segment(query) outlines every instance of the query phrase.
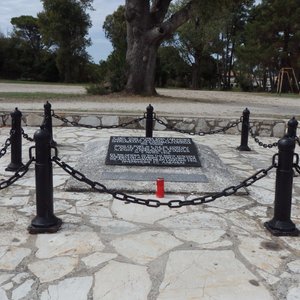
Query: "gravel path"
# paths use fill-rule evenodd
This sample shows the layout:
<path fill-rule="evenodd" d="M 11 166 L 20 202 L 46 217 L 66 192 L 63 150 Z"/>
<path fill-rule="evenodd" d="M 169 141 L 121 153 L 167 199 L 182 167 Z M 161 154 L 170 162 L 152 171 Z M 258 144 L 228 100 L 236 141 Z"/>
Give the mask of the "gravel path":
<path fill-rule="evenodd" d="M 146 106 L 150 103 L 154 106 L 156 112 L 164 115 L 196 116 L 209 116 L 213 117 L 222 116 L 235 117 L 241 115 L 242 110 L 246 107 L 250 109 L 252 116 L 263 118 L 277 118 L 286 119 L 292 116 L 300 117 L 300 98 L 292 98 L 268 95 L 262 95 L 251 93 L 226 92 L 214 91 L 199 91 L 179 89 L 158 89 L 159 97 L 130 97 L 122 95 L 93 96 L 81 98 L 85 94 L 85 90 L 83 86 L 56 85 L 36 84 L 22 84 L 0 83 L 0 92 L 37 92 L 77 94 L 76 98 L 65 98 L 51 100 L 54 109 L 61 111 L 86 111 L 90 113 L 100 113 L 137 114 L 145 111 Z M 6 99 L 0 96 L 0 110 L 5 111 L 10 111 L 14 106 L 18 106 L 24 111 L 32 111 L 41 110 L 46 99 L 36 100 L 20 100 Z"/>

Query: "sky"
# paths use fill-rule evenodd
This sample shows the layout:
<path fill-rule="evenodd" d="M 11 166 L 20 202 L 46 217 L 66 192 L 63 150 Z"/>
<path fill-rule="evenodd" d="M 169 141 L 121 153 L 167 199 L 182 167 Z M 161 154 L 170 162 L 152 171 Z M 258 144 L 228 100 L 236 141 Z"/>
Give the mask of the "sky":
<path fill-rule="evenodd" d="M 93 3 L 94 11 L 88 11 L 92 21 L 92 26 L 89 31 L 89 35 L 92 41 L 92 46 L 87 49 L 88 52 L 92 58 L 95 63 L 99 63 L 100 60 L 105 60 L 112 50 L 111 43 L 105 37 L 102 27 L 104 21 L 107 15 L 111 14 L 117 9 L 119 5 L 123 5 L 125 2 L 125 0 L 94 0 Z M 17 17 L 23 15 L 30 15 L 36 17 L 37 13 L 42 11 L 43 9 L 41 1 L 37 0 L 0 0 L 0 32 L 7 36 L 12 30 L 12 27 L 10 21 L 12 17 Z"/>

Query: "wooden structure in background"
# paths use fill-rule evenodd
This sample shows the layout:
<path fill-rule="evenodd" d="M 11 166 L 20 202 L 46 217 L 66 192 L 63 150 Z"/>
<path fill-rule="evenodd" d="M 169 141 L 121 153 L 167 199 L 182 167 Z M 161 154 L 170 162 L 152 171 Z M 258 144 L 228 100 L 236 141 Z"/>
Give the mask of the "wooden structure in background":
<path fill-rule="evenodd" d="M 299 86 L 295 73 L 293 68 L 281 68 L 281 69 L 278 76 L 277 83 L 277 93 L 281 94 L 282 93 L 282 89 L 285 83 L 287 90 L 292 92 L 293 93 L 300 93 Z"/>

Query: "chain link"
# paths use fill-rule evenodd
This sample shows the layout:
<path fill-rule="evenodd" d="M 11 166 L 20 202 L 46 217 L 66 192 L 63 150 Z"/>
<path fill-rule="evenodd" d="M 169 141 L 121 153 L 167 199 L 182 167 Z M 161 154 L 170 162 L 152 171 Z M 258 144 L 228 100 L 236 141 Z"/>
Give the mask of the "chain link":
<path fill-rule="evenodd" d="M 25 133 L 23 129 L 24 128 L 21 128 L 21 132 L 23 137 L 24 138 L 29 141 L 32 142 L 34 141 L 34 139 L 28 136 L 29 135 Z"/>
<path fill-rule="evenodd" d="M 132 121 L 121 123 L 123 124 L 106 126 L 101 125 L 95 126 L 91 125 L 83 124 L 80 123 L 75 121 L 71 121 L 66 118 L 60 116 L 54 113 L 54 111 L 52 111 L 52 116 L 55 118 L 60 120 L 66 124 L 70 124 L 75 127 L 81 127 L 91 129 L 114 129 L 128 126 L 139 122 L 145 118 L 144 116 L 131 120 Z"/>
<path fill-rule="evenodd" d="M 213 194 L 209 194 L 189 200 L 171 200 L 167 202 L 161 202 L 157 200 L 153 199 L 144 199 L 132 196 L 125 193 L 109 189 L 104 185 L 98 182 L 90 180 L 86 176 L 69 165 L 56 156 L 53 156 L 52 160 L 75 179 L 85 183 L 92 187 L 94 189 L 102 193 L 107 193 L 112 195 L 116 199 L 128 203 L 132 203 L 156 208 L 162 206 L 167 206 L 170 208 L 177 208 L 189 205 L 198 205 L 208 203 L 213 201 L 221 197 L 226 197 L 235 194 L 239 189 L 247 187 L 253 184 L 257 181 L 265 177 L 273 168 L 277 167 L 274 156 L 272 165 L 265 169 L 260 170 L 237 185 L 228 187 L 221 191 Z"/>
<path fill-rule="evenodd" d="M 278 146 L 278 142 L 275 142 L 271 144 L 270 142 L 270 144 L 266 144 L 260 141 L 254 133 L 252 129 L 254 127 L 249 127 L 249 131 L 251 136 L 258 145 L 264 148 L 271 148 L 276 147 Z"/>
<path fill-rule="evenodd" d="M 220 133 L 224 133 L 231 128 L 238 126 L 242 121 L 242 116 L 238 121 L 232 122 L 231 122 L 226 126 L 222 128 L 209 131 L 205 132 L 204 131 L 194 132 L 186 130 L 179 129 L 175 127 L 170 125 L 162 120 L 156 117 L 154 117 L 154 120 L 158 122 L 160 124 L 166 127 L 167 129 L 185 134 L 194 135 L 192 136 L 197 135 L 202 136 L 215 134 Z"/>
<path fill-rule="evenodd" d="M 11 145 L 11 138 L 12 136 L 15 132 L 16 131 L 11 129 L 10 132 L 10 137 L 6 139 L 5 144 L 4 142 L 4 146 L 0 151 L 0 158 L 4 156 L 7 152 L 8 147 Z"/>
<path fill-rule="evenodd" d="M 295 137 L 295 142 L 298 143 L 299 147 L 300 145 L 300 141 L 298 136 Z"/>
<path fill-rule="evenodd" d="M 0 181 L 0 190 L 4 189 L 10 186 L 11 185 L 26 174 L 28 172 L 29 168 L 29 167 L 34 160 L 34 158 L 32 158 L 25 164 L 27 165 L 22 166 L 19 170 L 15 172 L 15 174 L 11 177 L 9 179 Z"/>

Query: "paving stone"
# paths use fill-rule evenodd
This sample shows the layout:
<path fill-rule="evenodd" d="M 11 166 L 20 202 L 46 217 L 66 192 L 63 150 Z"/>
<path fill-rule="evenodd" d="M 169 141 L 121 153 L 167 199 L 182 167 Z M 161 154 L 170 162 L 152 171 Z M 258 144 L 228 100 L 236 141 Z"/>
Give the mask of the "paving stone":
<path fill-rule="evenodd" d="M 27 242 L 28 236 L 23 234 L 25 233 L 23 232 L 19 230 L 20 231 L 8 231 L 0 232 L 0 246 L 19 246 Z"/>
<path fill-rule="evenodd" d="M 35 275 L 39 280 L 41 283 L 54 281 L 68 274 L 74 270 L 74 269 L 78 264 L 78 258 L 66 257 L 55 257 L 53 258 L 44 260 L 40 260 L 29 264 L 28 267 Z"/>
<path fill-rule="evenodd" d="M 263 300 L 273 299 L 265 287 L 260 284 L 255 276 L 248 271 L 243 264 L 236 259 L 234 252 L 230 251 L 205 251 L 177 251 L 171 253 L 168 260 L 164 279 L 159 289 L 159 293 L 158 300 L 167 299 L 177 300 L 188 299 L 203 299 L 205 300 L 214 299 L 226 300 L 237 299 L 251 300 L 256 299 L 265 299 Z"/>
<path fill-rule="evenodd" d="M 111 209 L 113 213 L 119 218 L 128 221 L 139 222 L 143 223 L 152 224 L 158 220 L 174 215 L 178 214 L 180 212 L 187 212 L 186 208 L 174 209 L 170 209 L 166 207 L 160 207 L 156 209 L 149 208 L 144 206 L 141 206 L 133 204 L 127 204 L 118 200 L 113 200 L 113 203 Z M 149 197 L 141 195 L 137 195 L 141 198 L 147 199 Z M 172 197 L 172 199 L 181 198 L 183 197 Z"/>
<path fill-rule="evenodd" d="M 25 298 L 30 292 L 32 288 L 33 283 L 34 285 L 34 280 L 30 279 L 26 281 L 21 285 L 14 290 L 13 289 L 12 296 L 12 300 L 19 300 Z"/>
<path fill-rule="evenodd" d="M 106 208 L 101 206 L 97 206 L 93 205 L 94 206 L 78 206 L 71 208 L 73 209 L 68 210 L 68 213 L 73 214 L 85 215 L 89 216 L 100 217 L 104 217 L 108 218 L 112 216 L 109 210 L 109 209 Z"/>
<path fill-rule="evenodd" d="M 108 265 L 95 274 L 95 282 L 93 292 L 93 300 L 111 300 L 115 299 L 130 300 L 138 300 L 147 299 L 147 296 L 151 288 L 151 282 L 146 267 L 111 261 Z"/>
<path fill-rule="evenodd" d="M 29 274 L 25 272 L 23 272 L 18 274 L 11 280 L 17 284 L 20 284 L 21 283 L 29 277 Z"/>
<path fill-rule="evenodd" d="M 90 252 L 99 251 L 103 250 L 104 246 L 95 232 L 91 232 L 89 228 L 81 228 L 82 231 L 72 231 L 66 230 L 62 232 L 62 231 L 54 235 L 38 235 L 36 242 L 36 247 L 39 249 L 36 253 L 36 257 L 41 258 L 50 258 L 56 256 L 74 255 L 85 254 Z"/>
<path fill-rule="evenodd" d="M 299 300 L 300 298 L 300 286 L 298 287 L 294 287 L 289 290 L 287 296 L 287 300 Z"/>
<path fill-rule="evenodd" d="M 265 237 L 266 233 L 262 226 L 257 222 L 251 219 L 245 215 L 239 212 L 233 212 L 224 214 L 223 217 L 233 224 L 234 226 L 231 227 L 231 231 L 235 229 L 233 227 L 237 226 L 235 232 L 239 233 L 238 234 L 242 232 L 247 233 L 247 235 L 251 235 L 252 236 L 254 234 L 258 236 Z"/>
<path fill-rule="evenodd" d="M 9 279 L 13 277 L 13 274 L 3 273 L 1 271 L 0 276 L 0 286 L 5 282 L 9 280 Z"/>
<path fill-rule="evenodd" d="M 10 282 L 4 285 L 2 285 L 2 288 L 6 291 L 11 290 L 13 288 L 13 284 L 14 283 Z"/>
<path fill-rule="evenodd" d="M 282 257 L 291 255 L 289 254 L 291 253 L 280 246 L 281 245 L 276 243 L 269 240 L 265 240 L 258 238 L 255 239 L 251 237 L 240 237 L 240 244 L 238 247 L 241 254 L 254 266 L 270 274 L 275 275 L 282 263 Z"/>
<path fill-rule="evenodd" d="M 0 201 L 0 206 L 23 206 L 27 204 L 30 198 L 29 196 L 21 197 L 23 196 L 15 196 L 17 197 L 5 198 L 1 198 Z"/>
<path fill-rule="evenodd" d="M 142 264 L 146 264 L 150 262 L 164 253 L 180 245 L 182 243 L 167 233 L 155 231 L 150 231 L 142 233 L 130 235 L 116 239 L 111 243 L 114 247 L 118 253 L 128 258 L 137 263 Z"/>
<path fill-rule="evenodd" d="M 93 278 L 90 276 L 86 277 L 78 277 L 68 278 L 62 281 L 55 285 L 50 285 L 47 290 L 42 293 L 40 300 L 65 300 L 69 299 L 76 300 L 87 300 L 89 291 L 92 288 Z"/>
<path fill-rule="evenodd" d="M 169 229 L 174 230 L 181 230 L 202 229 L 219 229 L 223 230 L 227 228 L 227 224 L 225 220 L 212 213 L 202 212 L 193 212 L 193 213 L 177 215 L 158 222 L 160 225 L 164 226 Z"/>
<path fill-rule="evenodd" d="M 21 261 L 31 253 L 31 250 L 27 248 L 23 248 L 19 247 L 20 248 L 14 247 L 0 246 L 0 269 L 5 270 L 14 270 L 21 262 Z"/>
<path fill-rule="evenodd" d="M 124 221 L 106 218 L 100 218 L 96 216 L 97 217 L 90 217 L 89 220 L 93 225 L 100 226 L 100 231 L 102 234 L 115 235 L 123 235 L 132 232 L 136 231 L 142 227 L 137 226 L 137 225 Z"/>
<path fill-rule="evenodd" d="M 299 238 L 297 239 L 290 237 L 281 237 L 282 240 L 285 241 L 286 244 L 293 249 L 297 251 L 300 251 L 300 242 Z M 300 229 L 300 224 L 297 224 L 297 228 Z"/>
<path fill-rule="evenodd" d="M 289 269 L 290 270 L 295 273 L 300 274 L 300 259 L 298 260 L 296 260 L 289 263 L 287 265 Z"/>
<path fill-rule="evenodd" d="M 0 286 L 0 299 L 3 300 L 9 300 L 7 297 L 5 290 L 3 290 Z"/>
<path fill-rule="evenodd" d="M 96 267 L 101 264 L 105 262 L 109 261 L 117 257 L 117 254 L 113 253 L 106 253 L 96 252 L 86 257 L 82 258 L 82 260 L 87 267 L 91 268 Z"/>

